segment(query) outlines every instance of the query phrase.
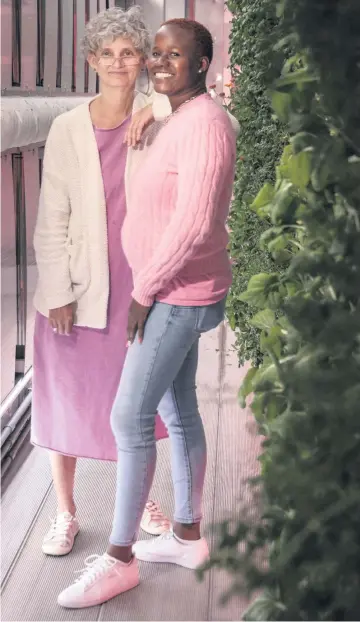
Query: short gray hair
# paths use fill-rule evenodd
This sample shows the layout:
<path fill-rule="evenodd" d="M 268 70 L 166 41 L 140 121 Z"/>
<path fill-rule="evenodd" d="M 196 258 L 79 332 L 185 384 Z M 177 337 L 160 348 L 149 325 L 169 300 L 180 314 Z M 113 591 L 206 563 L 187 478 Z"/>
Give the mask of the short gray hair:
<path fill-rule="evenodd" d="M 102 48 L 104 41 L 109 40 L 113 41 L 120 37 L 129 39 L 137 51 L 147 57 L 151 47 L 151 36 L 149 31 L 145 25 L 140 7 L 135 6 L 125 11 L 117 7 L 110 8 L 99 13 L 90 19 L 85 28 L 85 33 L 81 43 L 81 49 L 86 58 L 90 54 L 95 54 L 98 50 Z"/>

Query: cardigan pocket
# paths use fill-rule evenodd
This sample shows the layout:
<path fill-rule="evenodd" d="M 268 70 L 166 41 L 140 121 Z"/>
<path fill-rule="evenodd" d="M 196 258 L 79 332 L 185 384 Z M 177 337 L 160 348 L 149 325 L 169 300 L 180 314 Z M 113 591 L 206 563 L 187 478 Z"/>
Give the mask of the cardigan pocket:
<path fill-rule="evenodd" d="M 70 277 L 74 294 L 77 300 L 86 292 L 90 284 L 90 273 L 88 256 L 85 242 L 84 240 L 80 240 L 73 244 L 68 243 L 69 263 Z"/>

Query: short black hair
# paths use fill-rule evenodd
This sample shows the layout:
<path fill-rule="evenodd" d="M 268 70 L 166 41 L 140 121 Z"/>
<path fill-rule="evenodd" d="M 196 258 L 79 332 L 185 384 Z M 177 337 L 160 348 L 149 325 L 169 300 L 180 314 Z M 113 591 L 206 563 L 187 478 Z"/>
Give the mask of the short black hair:
<path fill-rule="evenodd" d="M 176 26 L 191 33 L 193 36 L 197 51 L 201 57 L 207 57 L 211 64 L 213 57 L 213 39 L 211 33 L 207 28 L 197 21 L 184 18 L 174 18 L 163 23 L 162 26 L 170 25 Z"/>

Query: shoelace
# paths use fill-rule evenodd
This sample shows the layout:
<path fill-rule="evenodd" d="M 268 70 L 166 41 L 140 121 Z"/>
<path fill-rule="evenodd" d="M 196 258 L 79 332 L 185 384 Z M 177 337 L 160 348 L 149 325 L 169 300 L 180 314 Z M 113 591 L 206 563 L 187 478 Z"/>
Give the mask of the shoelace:
<path fill-rule="evenodd" d="M 108 557 L 97 555 L 89 555 L 85 560 L 85 567 L 82 569 L 75 572 L 78 573 L 83 573 L 76 579 L 75 583 L 82 583 L 85 588 L 115 565 L 116 561 Z"/>
<path fill-rule="evenodd" d="M 164 532 L 156 538 L 153 538 L 155 539 L 149 541 L 149 545 L 152 546 L 157 547 L 159 546 L 159 542 L 168 540 L 172 540 L 174 538 L 174 534 L 172 530 L 170 530 Z"/>
<path fill-rule="evenodd" d="M 168 519 L 163 513 L 160 508 L 158 504 L 153 501 L 148 501 L 145 507 L 147 507 L 146 508 L 150 515 L 150 520 L 158 523 L 165 524 L 169 524 L 170 521 Z"/>
<path fill-rule="evenodd" d="M 65 540 L 65 541 L 69 539 L 69 532 L 71 527 L 72 521 L 72 517 L 61 517 L 57 516 L 57 517 L 53 519 L 49 517 L 51 524 L 47 539 L 54 539 Z"/>

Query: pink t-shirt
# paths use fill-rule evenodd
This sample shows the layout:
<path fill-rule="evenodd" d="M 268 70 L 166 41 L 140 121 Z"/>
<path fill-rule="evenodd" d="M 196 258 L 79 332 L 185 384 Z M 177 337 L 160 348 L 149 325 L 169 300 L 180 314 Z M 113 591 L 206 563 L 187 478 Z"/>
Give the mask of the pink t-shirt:
<path fill-rule="evenodd" d="M 133 271 L 134 283 L 133 297 L 141 304 L 149 307 L 155 300 L 181 306 L 196 306 L 213 304 L 225 297 L 231 284 L 231 269 L 227 250 L 228 236 L 226 225 L 233 186 L 236 143 L 235 136 L 228 115 L 205 94 L 186 104 L 173 115 L 161 130 L 141 167 L 134 175 L 131 181 L 131 198 L 128 206 L 122 234 L 124 252 Z"/>

